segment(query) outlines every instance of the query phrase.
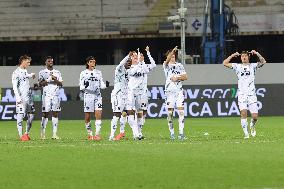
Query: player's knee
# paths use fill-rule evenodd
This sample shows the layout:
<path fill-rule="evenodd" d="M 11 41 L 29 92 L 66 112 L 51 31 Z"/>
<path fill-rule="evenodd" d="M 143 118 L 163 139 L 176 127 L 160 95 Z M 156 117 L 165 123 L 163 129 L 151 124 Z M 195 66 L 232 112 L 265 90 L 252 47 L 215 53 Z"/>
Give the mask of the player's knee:
<path fill-rule="evenodd" d="M 247 112 L 243 110 L 241 112 L 241 118 L 243 119 L 247 118 Z"/>
<path fill-rule="evenodd" d="M 138 118 L 142 118 L 143 116 L 143 111 L 139 111 L 137 115 Z"/>
<path fill-rule="evenodd" d="M 258 114 L 252 114 L 252 119 L 256 122 L 258 119 Z"/>
<path fill-rule="evenodd" d="M 124 117 L 128 116 L 127 115 L 127 114 L 124 110 L 122 113 L 123 118 Z"/>

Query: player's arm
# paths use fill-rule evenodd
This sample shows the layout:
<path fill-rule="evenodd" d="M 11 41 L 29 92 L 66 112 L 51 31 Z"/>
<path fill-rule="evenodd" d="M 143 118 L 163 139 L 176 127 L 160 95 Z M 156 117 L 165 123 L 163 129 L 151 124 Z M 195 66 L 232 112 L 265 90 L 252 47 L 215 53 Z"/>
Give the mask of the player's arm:
<path fill-rule="evenodd" d="M 44 78 L 42 72 L 39 72 L 39 80 L 38 78 L 39 83 L 39 87 L 43 87 L 47 85 L 48 83 Z"/>
<path fill-rule="evenodd" d="M 80 91 L 82 91 L 86 89 L 89 85 L 89 82 L 87 81 L 85 81 L 84 75 L 82 72 L 80 75 L 79 83 Z"/>
<path fill-rule="evenodd" d="M 116 68 L 117 69 L 118 69 L 124 66 L 129 58 L 130 57 L 130 53 L 125 57 L 124 58 L 119 64 Z"/>
<path fill-rule="evenodd" d="M 149 47 L 148 45 L 145 49 L 147 53 L 147 55 L 149 59 L 151 64 L 149 65 L 147 65 L 150 70 L 151 70 L 156 67 L 156 64 L 150 53 Z"/>
<path fill-rule="evenodd" d="M 100 88 L 103 89 L 107 89 L 105 88 L 109 87 L 109 81 L 104 82 L 103 79 L 101 72 L 100 74 Z"/>
<path fill-rule="evenodd" d="M 164 63 L 166 65 L 170 62 L 172 55 L 175 54 L 176 50 L 177 52 L 177 45 L 167 56 L 167 57 Z"/>
<path fill-rule="evenodd" d="M 34 79 L 35 79 L 36 74 L 34 73 L 29 73 L 31 74 L 27 74 L 27 77 Z"/>
<path fill-rule="evenodd" d="M 57 85 L 61 87 L 63 86 L 63 81 L 61 75 L 61 73 L 58 73 L 58 79 L 56 76 L 52 75 L 51 76 L 52 79 L 56 84 Z"/>
<path fill-rule="evenodd" d="M 18 89 L 18 85 L 19 79 L 17 73 L 13 73 L 12 76 L 12 84 L 14 93 L 15 95 L 17 105 L 18 104 L 22 102 Z"/>
<path fill-rule="evenodd" d="M 180 69 L 181 74 L 177 75 L 175 75 L 170 79 L 175 82 L 176 81 L 184 81 L 188 79 L 187 74 L 183 65 L 180 66 L 181 70 Z"/>
<path fill-rule="evenodd" d="M 230 63 L 231 59 L 234 57 L 236 57 L 240 55 L 238 52 L 236 52 L 232 54 L 227 58 L 223 61 L 223 65 L 228 68 L 232 68 L 230 69 L 234 68 L 232 67 L 232 63 Z"/>
<path fill-rule="evenodd" d="M 252 50 L 251 53 L 252 54 L 257 56 L 259 60 L 258 64 L 258 68 L 262 67 L 266 62 L 266 61 L 259 52 L 258 52 L 254 50 Z"/>

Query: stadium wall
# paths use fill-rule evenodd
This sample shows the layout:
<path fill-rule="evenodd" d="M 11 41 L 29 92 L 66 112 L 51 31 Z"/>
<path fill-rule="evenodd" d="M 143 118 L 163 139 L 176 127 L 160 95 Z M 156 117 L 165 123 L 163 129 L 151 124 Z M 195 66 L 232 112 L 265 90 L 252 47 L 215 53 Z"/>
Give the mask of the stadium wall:
<path fill-rule="evenodd" d="M 184 83 L 185 95 L 185 115 L 189 117 L 216 117 L 239 116 L 239 112 L 237 104 L 237 79 L 233 71 L 225 68 L 221 65 L 185 65 L 190 79 Z M 284 78 L 282 74 L 284 64 L 271 64 L 269 63 L 259 70 L 256 76 L 256 92 L 258 99 L 258 103 L 260 110 L 260 115 L 269 115 L 271 116 L 284 115 L 284 99 L 281 97 L 284 92 Z M 60 119 L 83 119 L 83 103 L 79 96 L 78 81 L 80 72 L 84 69 L 84 66 L 56 66 L 62 73 L 64 81 L 64 88 L 61 89 L 62 111 L 60 115 Z M 164 75 L 161 64 L 154 70 L 149 77 L 149 95 L 148 117 L 154 118 L 165 117 L 167 112 L 164 102 L 165 97 L 164 90 Z M 15 99 L 11 87 L 11 74 L 16 67 L 1 67 L 0 75 L 1 93 L 2 95 L 0 109 L 0 120 L 15 120 Z M 103 116 L 106 120 L 112 117 L 110 94 L 113 87 L 112 86 L 102 92 L 104 107 Z M 113 79 L 113 74 L 115 66 L 97 66 L 102 72 L 105 80 L 111 81 L 111 86 Z M 36 119 L 40 119 L 41 115 L 41 91 L 35 91 L 34 94 L 35 105 L 37 110 Z M 37 73 L 43 66 L 33 66 L 28 71 Z"/>

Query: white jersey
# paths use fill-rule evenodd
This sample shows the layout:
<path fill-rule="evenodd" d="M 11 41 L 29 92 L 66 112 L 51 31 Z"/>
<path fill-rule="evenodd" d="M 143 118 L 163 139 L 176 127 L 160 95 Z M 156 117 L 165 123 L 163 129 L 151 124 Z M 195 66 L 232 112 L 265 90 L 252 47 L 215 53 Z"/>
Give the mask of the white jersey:
<path fill-rule="evenodd" d="M 51 75 L 55 76 L 56 77 L 58 81 L 63 82 L 62 77 L 60 71 L 56 70 L 57 69 L 50 70 L 46 68 L 46 69 L 41 70 L 39 73 L 39 82 L 43 81 L 47 81 L 47 85 L 43 87 L 43 95 L 52 97 L 53 96 L 59 96 L 59 92 L 60 86 L 57 85 L 53 79 L 52 81 Z"/>
<path fill-rule="evenodd" d="M 182 82 L 180 81 L 175 81 L 175 82 L 171 80 L 172 77 L 177 75 L 186 74 L 186 72 L 183 65 L 180 63 L 176 62 L 175 64 L 165 64 L 164 62 L 163 66 L 165 74 L 166 79 L 165 90 L 167 92 L 177 92 L 182 90 Z"/>
<path fill-rule="evenodd" d="M 128 74 L 127 70 L 124 66 L 127 61 L 128 57 L 129 58 L 128 54 L 120 63 L 116 68 L 115 70 L 114 83 L 114 88 L 112 92 L 113 96 L 114 95 L 120 92 L 121 92 L 126 95 L 127 95 L 128 85 Z"/>
<path fill-rule="evenodd" d="M 12 76 L 12 80 L 13 90 L 16 98 L 16 102 L 23 101 L 29 101 L 31 98 L 31 91 L 30 89 L 29 78 L 33 77 L 32 76 L 32 74 L 28 74 L 26 69 L 23 69 L 19 67 L 13 72 Z"/>
<path fill-rule="evenodd" d="M 134 91 L 141 93 L 145 90 L 145 75 L 147 75 L 152 69 L 156 67 L 155 61 L 154 61 L 149 52 L 147 52 L 147 54 L 150 60 L 151 64 L 139 63 L 136 65 L 132 65 L 128 72 L 129 74 L 129 79 L 128 86 L 129 90 Z"/>
<path fill-rule="evenodd" d="M 106 88 L 106 84 L 103 81 L 102 74 L 100 70 L 95 69 L 92 71 L 88 69 L 85 70 L 80 73 L 79 87 L 80 85 L 80 90 L 82 90 L 86 93 L 84 94 L 93 94 L 99 96 L 101 95 L 100 90 L 100 89 L 104 89 Z"/>
<path fill-rule="evenodd" d="M 244 64 L 232 63 L 232 68 L 235 72 L 237 74 L 238 80 L 238 94 L 241 95 L 255 95 L 255 85 L 254 80 L 255 82 L 255 76 L 256 70 L 262 66 L 263 64 L 256 63 Z"/>

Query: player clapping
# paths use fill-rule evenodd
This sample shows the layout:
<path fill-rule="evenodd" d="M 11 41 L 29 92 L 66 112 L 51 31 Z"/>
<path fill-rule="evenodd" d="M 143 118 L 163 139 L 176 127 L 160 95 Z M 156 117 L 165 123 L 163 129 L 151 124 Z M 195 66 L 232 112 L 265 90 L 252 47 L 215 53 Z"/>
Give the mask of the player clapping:
<path fill-rule="evenodd" d="M 39 84 L 42 88 L 43 86 L 42 103 L 42 110 L 41 133 L 41 139 L 45 139 L 45 131 L 48 120 L 49 112 L 52 112 L 52 118 L 53 132 L 52 139 L 60 139 L 57 135 L 58 121 L 58 114 L 61 110 L 60 103 L 59 90 L 61 86 L 62 88 L 63 82 L 62 77 L 60 71 L 57 70 L 53 68 L 54 62 L 52 57 L 51 56 L 47 56 L 45 60 L 45 62 L 46 68 L 40 71 L 39 74 Z"/>

